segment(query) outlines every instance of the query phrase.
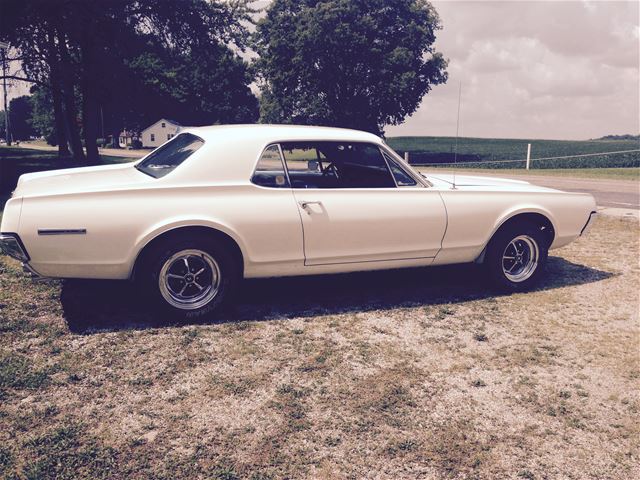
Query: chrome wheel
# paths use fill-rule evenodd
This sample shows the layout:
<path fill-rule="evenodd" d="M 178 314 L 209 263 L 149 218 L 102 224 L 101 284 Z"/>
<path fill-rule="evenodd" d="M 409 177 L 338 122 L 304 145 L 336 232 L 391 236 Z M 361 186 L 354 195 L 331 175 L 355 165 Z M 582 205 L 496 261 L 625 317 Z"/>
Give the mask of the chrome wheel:
<path fill-rule="evenodd" d="M 536 241 L 531 237 L 527 235 L 520 235 L 510 241 L 503 253 L 502 260 L 502 266 L 503 272 L 507 279 L 517 283 L 525 281 L 533 275 L 536 270 L 540 256 L 538 245 Z"/>
<path fill-rule="evenodd" d="M 165 300 L 174 307 L 184 310 L 195 310 L 209 303 L 219 292 L 221 276 L 218 264 L 210 254 L 201 250 L 193 249 L 188 249 L 176 253 L 165 261 L 160 271 L 158 280 L 160 292 Z"/>

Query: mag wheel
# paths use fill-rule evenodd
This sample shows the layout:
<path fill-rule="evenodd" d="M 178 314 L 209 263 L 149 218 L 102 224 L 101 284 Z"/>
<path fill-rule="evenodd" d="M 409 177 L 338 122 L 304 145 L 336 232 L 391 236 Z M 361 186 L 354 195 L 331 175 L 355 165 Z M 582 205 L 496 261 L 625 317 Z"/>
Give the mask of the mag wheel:
<path fill-rule="evenodd" d="M 495 283 L 501 288 L 512 291 L 522 291 L 530 288 L 540 279 L 546 263 L 548 247 L 541 231 L 534 225 L 527 223 L 518 223 L 506 227 L 497 233 L 491 241 L 487 249 L 486 265 Z"/>
<path fill-rule="evenodd" d="M 158 278 L 158 286 L 161 294 L 166 301 L 175 308 L 186 310 L 195 310 L 207 304 L 213 300 L 220 290 L 221 278 L 220 268 L 216 260 L 208 253 L 202 250 L 194 249 L 188 249 L 177 252 L 167 259 L 162 266 Z"/>
<path fill-rule="evenodd" d="M 240 274 L 233 256 L 222 243 L 208 237 L 185 239 L 173 238 L 157 246 L 150 256 L 149 266 L 143 275 L 143 279 L 150 294 L 153 306 L 158 306 L 163 310 L 185 319 L 209 316 L 220 309 L 238 285 Z"/>

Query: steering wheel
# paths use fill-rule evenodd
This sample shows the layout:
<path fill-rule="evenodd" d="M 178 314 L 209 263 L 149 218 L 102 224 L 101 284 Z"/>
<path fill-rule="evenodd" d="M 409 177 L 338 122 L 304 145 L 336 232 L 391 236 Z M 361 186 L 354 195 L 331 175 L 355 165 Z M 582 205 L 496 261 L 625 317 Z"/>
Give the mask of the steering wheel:
<path fill-rule="evenodd" d="M 337 179 L 339 179 L 339 175 L 338 170 L 335 164 L 335 163 L 332 162 L 324 168 L 322 170 L 322 176 L 324 177 L 328 177 L 331 173 Z"/>

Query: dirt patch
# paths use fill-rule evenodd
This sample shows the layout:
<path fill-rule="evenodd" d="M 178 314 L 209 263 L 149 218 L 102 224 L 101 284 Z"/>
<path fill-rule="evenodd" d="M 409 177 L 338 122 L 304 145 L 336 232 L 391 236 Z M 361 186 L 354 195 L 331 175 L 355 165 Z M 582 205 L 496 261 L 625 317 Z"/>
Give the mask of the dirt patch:
<path fill-rule="evenodd" d="M 32 283 L 15 262 L 2 258 L 0 267 L 0 477 L 75 478 L 549 478 L 636 478 L 640 473 L 640 317 L 640 229 L 636 221 L 599 217 L 589 236 L 551 254 L 548 276 L 536 291 L 502 297 L 488 288 L 479 269 L 469 266 L 246 282 L 241 302 L 222 319 L 208 324 L 172 325 L 144 311 L 128 287 L 116 282 Z"/>

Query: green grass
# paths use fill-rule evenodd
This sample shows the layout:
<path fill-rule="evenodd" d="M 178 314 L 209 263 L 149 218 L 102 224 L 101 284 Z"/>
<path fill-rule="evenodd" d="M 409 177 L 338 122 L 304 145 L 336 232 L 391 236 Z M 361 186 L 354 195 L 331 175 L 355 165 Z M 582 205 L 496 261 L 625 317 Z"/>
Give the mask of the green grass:
<path fill-rule="evenodd" d="M 625 180 L 632 180 L 636 181 L 640 180 L 640 168 L 634 167 L 622 167 L 618 168 L 578 168 L 556 169 L 533 169 L 528 171 L 524 168 L 516 169 L 500 169 L 499 176 L 522 175 L 539 175 L 560 176 L 578 178 Z M 454 171 L 475 174 L 492 175 L 496 175 L 496 169 L 468 168 L 463 168 L 457 167 Z M 425 172 L 429 171 L 429 167 L 418 167 L 419 170 Z M 437 170 L 445 170 L 447 167 L 442 167 Z M 448 167 L 452 170 L 454 168 Z"/>
<path fill-rule="evenodd" d="M 501 295 L 484 285 L 484 275 L 474 268 L 439 268 L 324 277 L 249 281 L 237 297 L 237 305 L 214 320 L 177 325 L 161 314 L 141 310 L 129 285 L 109 282 L 31 282 L 15 260 L 0 256 L 0 479 L 229 479 L 366 478 L 372 472 L 384 472 L 385 478 L 406 478 L 420 471 L 430 478 L 633 478 L 637 455 L 640 367 L 636 352 L 639 336 L 637 319 L 639 282 L 638 222 L 604 216 L 598 218 L 588 236 L 552 253 L 541 287 L 525 294 Z"/>
<path fill-rule="evenodd" d="M 41 166 L 45 169 L 49 169 L 58 166 L 56 165 L 67 166 L 71 164 L 69 160 L 58 156 L 57 152 L 40 150 L 25 148 L 0 146 L 0 162 L 19 162 L 23 165 L 34 166 Z M 106 155 L 101 155 L 101 160 L 103 164 L 121 163 L 137 160 L 136 158 L 121 157 Z"/>
<path fill-rule="evenodd" d="M 76 167 L 78 166 L 66 158 L 59 157 L 56 151 L 47 151 L 25 148 L 0 146 L 0 199 L 14 189 L 19 176 L 25 173 L 29 173 L 39 171 Z M 125 163 L 137 160 L 133 158 L 121 157 L 106 155 L 101 155 L 101 164 Z"/>
<path fill-rule="evenodd" d="M 513 160 L 519 160 L 512 163 L 481 164 L 477 168 L 501 168 L 508 169 L 524 167 L 528 142 L 532 145 L 531 158 L 536 169 L 622 167 L 640 167 L 640 152 L 581 158 L 536 161 L 536 159 L 574 155 L 590 154 L 640 149 L 640 140 L 598 140 L 578 141 L 468 138 L 458 138 L 458 150 L 457 161 L 461 163 L 467 162 Z M 454 161 L 454 150 L 456 141 L 454 137 L 428 137 L 393 137 L 388 139 L 388 144 L 399 153 L 409 152 L 411 163 L 445 163 Z"/>

